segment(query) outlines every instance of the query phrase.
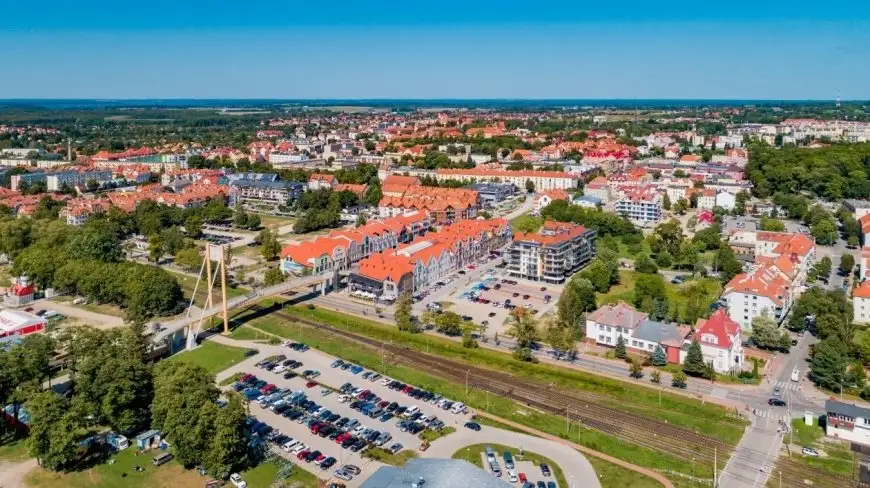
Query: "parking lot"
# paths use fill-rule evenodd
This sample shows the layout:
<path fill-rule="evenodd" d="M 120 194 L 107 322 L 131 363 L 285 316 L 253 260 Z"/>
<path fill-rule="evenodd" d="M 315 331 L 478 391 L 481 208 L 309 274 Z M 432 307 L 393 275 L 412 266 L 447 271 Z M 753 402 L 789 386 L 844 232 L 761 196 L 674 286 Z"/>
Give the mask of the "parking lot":
<path fill-rule="evenodd" d="M 553 309 L 563 286 L 534 282 L 513 278 L 495 268 L 489 268 L 477 279 L 472 279 L 451 291 L 444 301 L 452 303 L 452 310 L 485 327 L 485 334 L 490 335 L 495 333 L 504 334 L 508 328 L 505 324 L 511 309 L 517 307 L 527 307 L 540 317 Z"/>
<path fill-rule="evenodd" d="M 236 372 L 246 372 L 277 388 L 285 389 L 284 398 L 300 402 L 291 408 L 279 404 L 276 410 L 263 405 L 255 399 L 263 395 L 255 389 L 250 394 L 252 416 L 293 440 L 286 450 L 280 450 L 282 456 L 325 478 L 329 478 L 343 464 L 354 464 L 363 472 L 349 481 L 349 486 L 358 486 L 357 480 L 364 480 L 382 464 L 361 457 L 365 449 L 357 450 L 348 442 L 344 448 L 336 442 L 340 435 L 339 429 L 324 436 L 311 431 L 315 421 L 332 418 L 332 427 L 340 424 L 350 432 L 352 437 L 359 439 L 366 427 L 389 435 L 389 440 L 382 441 L 382 448 L 388 449 L 397 443 L 401 444 L 401 449 L 418 449 L 422 441 L 408 430 L 408 420 L 416 418 L 419 422 L 409 422 L 416 425 L 409 430 L 420 429 L 420 425 L 442 422 L 444 426 L 461 427 L 467 420 L 467 414 L 458 414 L 440 407 L 391 388 L 384 377 L 362 378 L 372 373 L 359 367 L 342 369 L 333 358 L 312 350 L 302 352 L 286 347 L 283 355 L 287 357 L 278 364 L 281 370 L 285 361 L 297 361 L 303 364 L 290 363 L 288 369 L 278 373 L 257 367 L 247 360 L 228 372 L 221 373 L 222 378 Z M 355 402 L 338 390 L 343 386 L 346 393 L 356 388 L 358 397 L 377 397 L 369 400 L 384 406 L 378 413 L 374 419 L 358 410 L 363 402 L 356 401 L 357 410 L 351 407 Z M 297 459 L 298 454 L 307 451 L 319 451 L 326 457 L 335 457 L 335 465 L 327 470 L 320 470 L 316 463 Z M 302 377 L 302 373 L 311 370 L 318 370 L 310 380 Z M 412 408 L 414 415 L 400 414 L 405 408 Z M 246 389 L 236 387 L 244 393 Z M 389 408 L 393 412 L 387 417 Z M 398 424 L 404 421 L 403 428 Z"/>

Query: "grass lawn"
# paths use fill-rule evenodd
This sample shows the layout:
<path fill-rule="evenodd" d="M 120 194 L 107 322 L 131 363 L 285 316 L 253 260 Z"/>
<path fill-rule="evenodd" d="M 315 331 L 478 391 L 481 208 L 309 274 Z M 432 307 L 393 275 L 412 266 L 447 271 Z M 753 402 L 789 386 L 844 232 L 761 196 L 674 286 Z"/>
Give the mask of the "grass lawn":
<path fill-rule="evenodd" d="M 185 303 L 190 303 L 190 299 L 196 284 L 197 279 L 195 277 L 170 271 L 176 278 L 182 289 Z M 205 276 L 196 291 L 195 304 L 200 307 L 204 306 L 206 297 L 206 289 Z M 228 299 L 249 293 L 249 289 L 242 287 L 233 288 L 227 287 L 227 297 Z M 220 282 L 216 281 L 213 290 L 213 301 L 216 305 L 220 303 Z"/>
<path fill-rule="evenodd" d="M 534 216 L 527 214 L 523 214 L 511 220 L 510 223 L 512 229 L 523 232 L 537 232 L 542 226 L 544 222 L 543 218 Z"/>
<path fill-rule="evenodd" d="M 20 438 L 16 439 L 11 436 L 3 436 L 0 440 L 0 461 L 18 462 L 26 459 L 30 457 L 26 445 L 25 438 Z"/>
<path fill-rule="evenodd" d="M 251 320 L 257 327 L 293 340 L 301 341 L 318 350 L 341 357 L 369 369 L 375 370 L 404 382 L 414 384 L 451 398 L 461 399 L 472 408 L 482 410 L 532 427 L 645 467 L 691 473 L 691 467 L 684 462 L 667 454 L 639 446 L 598 431 L 573 425 L 569 432 L 565 433 L 565 423 L 562 417 L 530 409 L 507 399 L 473 389 L 466 395 L 464 386 L 416 369 L 389 363 L 382 367 L 382 357 L 378 351 L 362 347 L 357 343 L 296 324 L 283 322 L 268 315 Z M 657 416 L 676 422 L 688 423 L 693 428 L 715 432 L 721 437 L 735 443 L 742 433 L 742 423 L 726 416 L 726 410 L 716 406 L 704 405 L 694 400 L 665 394 L 662 398 L 662 407 L 644 406 L 642 413 L 655 412 Z M 608 379 L 548 366 L 521 363 L 519 368 L 506 366 L 514 361 L 502 362 L 502 369 L 508 369 L 512 372 L 527 370 L 562 384 L 569 383 L 576 387 L 587 386 L 599 392 L 613 392 L 617 397 L 646 398 L 640 394 L 641 388 L 625 385 Z M 430 351 L 437 354 L 449 349 L 438 342 L 442 341 L 468 354 L 480 354 L 479 350 L 463 350 L 457 345 L 430 336 Z M 688 414 L 664 410 L 678 405 L 694 413 Z M 699 467 L 699 476 L 712 475 L 711 467 Z M 359 331 L 367 325 L 350 321 L 347 326 Z M 406 336 L 424 343 L 427 338 L 419 336 Z M 658 399 L 656 390 L 650 390 L 650 398 Z M 624 404 L 621 400 L 615 399 L 613 404 Z M 493 356 L 501 357 L 506 355 L 492 352 Z M 544 368 L 545 374 L 537 368 Z M 443 355 L 456 355 L 452 352 Z"/>
<path fill-rule="evenodd" d="M 70 302 L 70 305 L 95 313 L 119 317 L 124 317 L 125 315 L 124 311 L 119 306 L 110 304 L 101 304 L 91 303 L 76 305 L 72 305 Z"/>
<path fill-rule="evenodd" d="M 244 374 L 244 373 L 239 372 L 234 374 L 227 378 L 219 382 L 219 386 L 226 386 L 231 384 L 240 379 Z"/>
<path fill-rule="evenodd" d="M 151 460 L 156 453 L 136 456 L 134 448 L 129 448 L 113 456 L 114 464 L 103 463 L 89 469 L 68 473 L 57 473 L 40 468 L 36 468 L 26 476 L 25 481 L 30 488 L 113 488 L 117 487 L 134 488 L 201 488 L 207 479 L 194 470 L 186 470 L 179 464 L 173 461 L 156 468 L 152 465 Z M 138 465 L 145 469 L 143 473 L 137 473 L 133 468 Z"/>
<path fill-rule="evenodd" d="M 503 423 L 488 417 L 473 415 L 471 420 L 479 424 L 497 428 L 508 431 L 526 434 L 527 435 L 531 435 L 526 432 L 520 429 L 515 428 L 511 425 Z"/>
<path fill-rule="evenodd" d="M 245 353 L 246 349 L 219 344 L 211 341 L 207 341 L 192 351 L 186 351 L 175 355 L 169 358 L 168 361 L 183 361 L 201 366 L 213 374 L 220 372 L 240 362 L 245 359 Z"/>
<path fill-rule="evenodd" d="M 504 451 L 511 451 L 515 461 L 530 461 L 537 467 L 542 463 L 548 464 L 558 486 L 565 487 L 571 486 L 567 482 L 561 467 L 553 462 L 549 458 L 533 452 L 525 451 L 521 456 L 517 447 L 513 447 L 496 444 L 486 443 L 488 444 L 477 444 L 465 447 L 453 454 L 452 459 L 461 459 L 473 464 L 482 469 L 486 469 L 483 465 L 483 459 L 481 455 L 485 450 L 486 447 L 491 447 L 495 452 L 496 457 L 503 466 L 503 460 L 502 455 Z M 537 471 L 535 475 L 540 474 Z"/>
<path fill-rule="evenodd" d="M 812 447 L 822 452 L 826 456 L 814 457 L 804 456 L 799 449 L 791 455 L 791 459 L 796 459 L 814 468 L 847 476 L 852 476 L 852 454 L 847 443 L 825 441 L 821 440 L 825 437 L 824 429 L 817 424 L 818 419 L 814 419 L 813 425 L 809 426 L 805 424 L 803 419 L 792 419 L 792 434 L 793 442 L 801 447 Z"/>
<path fill-rule="evenodd" d="M 602 488 L 620 488 L 628 486 L 635 488 L 661 488 L 662 485 L 654 479 L 639 473 L 591 456 L 586 456 L 587 460 L 591 463 L 600 483 Z M 678 487 L 683 483 L 675 482 Z"/>
<path fill-rule="evenodd" d="M 295 223 L 296 219 L 291 217 L 287 217 L 266 215 L 259 215 L 261 222 L 261 226 L 265 228 L 270 228 L 274 226 L 282 226 Z"/>
<path fill-rule="evenodd" d="M 405 449 L 395 454 L 393 454 L 381 448 L 374 447 L 367 450 L 363 453 L 363 457 L 374 459 L 393 466 L 403 466 L 411 459 L 417 457 L 417 453 L 410 449 Z"/>
<path fill-rule="evenodd" d="M 617 239 L 618 247 L 618 257 L 623 258 L 634 259 L 638 256 L 642 254 L 650 255 L 651 251 L 649 245 L 645 239 L 641 240 L 641 242 L 639 246 L 640 250 L 639 252 L 632 252 L 629 245 L 625 243 L 622 239 Z"/>
<path fill-rule="evenodd" d="M 0 287 L 11 287 L 12 283 L 11 275 L 8 268 L 0 269 Z"/>
<path fill-rule="evenodd" d="M 267 334 L 265 334 L 253 328 L 239 327 L 232 331 L 230 337 L 239 340 L 245 340 L 260 341 L 265 343 L 274 336 Z"/>
<path fill-rule="evenodd" d="M 279 468 L 278 464 L 273 462 L 267 462 L 247 471 L 241 473 L 243 478 L 246 482 L 248 487 L 253 488 L 270 488 L 275 481 Z M 298 467 L 294 467 L 289 478 L 286 481 L 293 483 L 302 488 L 316 488 L 321 485 L 319 479 L 313 474 Z"/>
<path fill-rule="evenodd" d="M 426 440 L 432 442 L 438 439 L 446 436 L 456 431 L 456 428 L 452 427 L 445 427 L 438 431 L 429 430 L 425 430 L 417 436 L 422 440 Z"/>
<path fill-rule="evenodd" d="M 680 323 L 686 323 L 686 309 L 688 305 L 689 298 L 685 292 L 689 286 L 700 286 L 703 292 L 700 296 L 699 306 L 701 310 L 709 310 L 709 306 L 716 301 L 721 293 L 722 287 L 718 280 L 714 278 L 697 278 L 680 285 L 675 285 L 665 278 L 665 293 L 671 308 L 670 314 L 675 316 Z M 634 303 L 634 291 L 638 273 L 632 271 L 620 270 L 620 283 L 614 286 L 606 294 L 598 294 L 598 305 L 611 304 L 623 301 L 630 304 Z"/>

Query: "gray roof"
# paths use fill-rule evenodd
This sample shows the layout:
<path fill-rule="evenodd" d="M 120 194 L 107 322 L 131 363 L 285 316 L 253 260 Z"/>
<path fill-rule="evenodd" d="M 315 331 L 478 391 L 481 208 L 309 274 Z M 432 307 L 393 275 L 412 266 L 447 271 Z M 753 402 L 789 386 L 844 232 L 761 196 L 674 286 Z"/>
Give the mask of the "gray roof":
<path fill-rule="evenodd" d="M 412 459 L 403 467 L 384 466 L 380 468 L 362 484 L 360 488 L 410 488 L 422 478 L 425 482 L 423 486 L 427 488 L 450 488 L 463 487 L 486 488 L 512 488 L 512 485 L 465 461 L 449 459 Z"/>
<path fill-rule="evenodd" d="M 591 195 L 583 195 L 574 199 L 576 201 L 586 201 L 598 204 L 603 202 L 602 199 Z"/>
<path fill-rule="evenodd" d="M 644 319 L 632 334 L 632 338 L 639 339 L 650 342 L 660 343 L 664 341 L 668 341 L 681 342 L 683 338 L 681 337 L 679 332 L 673 324 L 668 324 L 646 319 Z"/>
<path fill-rule="evenodd" d="M 246 187 L 276 188 L 292 188 L 305 186 L 301 183 L 292 181 L 279 181 L 259 180 L 242 179 L 229 182 L 231 186 Z"/>
<path fill-rule="evenodd" d="M 870 418 L 870 409 L 832 399 L 828 399 L 825 403 L 825 408 L 826 412 L 855 418 L 861 417 L 862 418 Z"/>

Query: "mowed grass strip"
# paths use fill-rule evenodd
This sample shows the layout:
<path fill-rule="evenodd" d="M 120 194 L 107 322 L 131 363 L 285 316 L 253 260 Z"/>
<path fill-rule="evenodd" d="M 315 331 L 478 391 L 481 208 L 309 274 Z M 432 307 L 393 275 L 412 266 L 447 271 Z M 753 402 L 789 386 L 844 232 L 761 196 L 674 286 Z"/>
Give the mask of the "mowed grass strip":
<path fill-rule="evenodd" d="M 207 370 L 213 375 L 228 368 L 244 360 L 247 349 L 219 344 L 212 341 L 206 341 L 195 349 L 191 351 L 182 352 L 167 359 L 169 361 L 181 361 L 200 366 Z"/>
<path fill-rule="evenodd" d="M 402 333 L 394 327 L 320 308 L 312 310 L 305 307 L 287 307 L 282 312 L 304 319 L 312 320 L 388 343 L 409 346 L 439 356 L 466 361 L 479 366 L 528 378 L 543 383 L 600 395 L 600 401 L 613 408 L 642 415 L 657 420 L 679 425 L 733 444 L 737 443 L 742 436 L 746 422 L 730 415 L 729 409 L 692 398 L 670 393 L 666 390 L 660 393 L 656 388 L 624 382 L 571 369 L 545 364 L 531 364 L 514 360 L 510 355 L 484 348 L 466 349 L 457 342 L 431 335 Z M 256 321 L 258 328 L 271 332 L 260 325 L 279 321 L 267 316 Z M 244 314 L 233 321 L 241 324 L 244 320 Z"/>

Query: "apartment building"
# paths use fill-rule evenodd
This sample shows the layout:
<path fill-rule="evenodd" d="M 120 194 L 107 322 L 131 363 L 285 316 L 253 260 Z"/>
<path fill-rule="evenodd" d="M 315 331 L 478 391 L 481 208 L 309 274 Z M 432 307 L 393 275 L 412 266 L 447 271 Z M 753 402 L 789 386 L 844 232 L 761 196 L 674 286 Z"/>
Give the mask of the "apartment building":
<path fill-rule="evenodd" d="M 534 211 L 538 213 L 555 200 L 561 200 L 570 201 L 570 194 L 563 190 L 550 190 L 539 193 L 535 198 Z"/>
<path fill-rule="evenodd" d="M 77 186 L 85 187 L 89 181 L 93 181 L 100 185 L 113 179 L 112 171 L 102 170 L 82 169 L 84 170 L 61 171 L 50 173 L 46 173 L 46 189 L 53 192 L 60 191 L 65 188 L 74 188 Z"/>
<path fill-rule="evenodd" d="M 338 181 L 333 174 L 323 174 L 313 173 L 308 182 L 308 190 L 313 191 L 324 189 L 334 189 L 338 185 Z"/>
<path fill-rule="evenodd" d="M 269 175 L 272 177 L 254 178 L 233 178 L 230 182 L 230 205 L 242 205 L 247 208 L 263 211 L 276 211 L 282 206 L 289 206 L 302 195 L 306 187 L 303 183 L 278 180 L 277 175 Z"/>
<path fill-rule="evenodd" d="M 511 171 L 498 169 L 472 168 L 470 169 L 438 169 L 435 174 L 437 181 L 456 180 L 466 180 L 474 183 L 479 182 L 497 182 L 510 183 L 521 190 L 525 190 L 527 182 L 532 182 L 536 191 L 542 191 L 558 189 L 568 190 L 577 188 L 580 176 L 576 174 L 564 172 L 531 170 Z"/>
<path fill-rule="evenodd" d="M 864 324 L 870 324 L 870 281 L 863 281 L 860 285 L 852 290 L 853 318 L 854 322 Z"/>
<path fill-rule="evenodd" d="M 616 213 L 624 216 L 636 224 L 642 226 L 655 225 L 662 217 L 662 195 L 649 186 L 643 186 L 631 188 L 621 188 L 620 193 L 620 197 L 616 200 L 615 207 Z"/>
<path fill-rule="evenodd" d="M 782 321 L 786 316 L 793 302 L 792 283 L 780 270 L 772 266 L 761 265 L 749 272 L 739 274 L 726 284 L 721 297 L 726 300 L 729 317 L 739 324 L 742 329 L 751 330 L 753 318 L 766 313 L 778 322 Z"/>
<path fill-rule="evenodd" d="M 513 276 L 526 279 L 556 283 L 562 283 L 595 256 L 595 240 L 598 232 L 575 224 L 547 221 L 539 233 L 515 233 L 508 255 L 508 264 L 507 271 Z"/>
<path fill-rule="evenodd" d="M 402 191 L 401 196 L 397 196 L 396 190 L 391 189 L 391 196 L 384 196 L 379 203 L 378 212 L 382 219 L 406 213 L 410 211 L 425 211 L 431 215 L 435 223 L 445 224 L 458 220 L 475 218 L 480 208 L 480 201 L 478 191 L 460 188 L 453 189 L 449 188 L 429 187 L 416 185 L 407 187 Z"/>

